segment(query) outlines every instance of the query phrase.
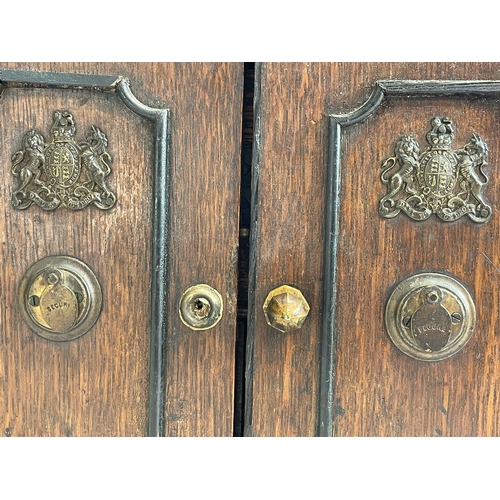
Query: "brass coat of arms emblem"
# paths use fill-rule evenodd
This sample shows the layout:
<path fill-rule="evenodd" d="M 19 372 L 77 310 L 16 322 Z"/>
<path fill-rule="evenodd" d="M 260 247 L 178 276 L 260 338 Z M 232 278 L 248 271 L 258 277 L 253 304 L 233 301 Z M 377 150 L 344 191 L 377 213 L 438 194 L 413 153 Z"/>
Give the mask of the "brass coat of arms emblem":
<path fill-rule="evenodd" d="M 482 195 L 489 180 L 481 168 L 487 163 L 489 151 L 486 143 L 475 133 L 463 149 L 453 151 L 450 147 L 456 133 L 451 119 L 444 117 L 434 117 L 431 121 L 431 129 L 426 136 L 429 147 L 421 154 L 419 144 L 412 136 L 404 135 L 396 143 L 393 156 L 386 159 L 382 165 L 381 181 L 387 188 L 387 193 L 379 201 L 379 215 L 385 218 L 394 218 L 402 211 L 415 220 L 426 220 L 434 213 L 444 221 L 454 221 L 466 215 L 475 222 L 484 223 L 492 217 L 492 208 Z"/>
<path fill-rule="evenodd" d="M 54 111 L 54 123 L 51 128 L 52 141 L 48 144 L 40 133 L 32 129 L 25 134 L 22 141 L 23 148 L 12 155 L 12 172 L 18 183 L 12 195 L 12 205 L 18 209 L 27 209 L 33 202 L 45 210 L 53 210 L 60 206 L 64 206 L 72 210 L 79 210 L 92 203 L 100 209 L 108 209 L 114 206 L 117 197 L 106 185 L 106 178 L 111 172 L 110 166 L 112 159 L 106 149 L 108 144 L 107 136 L 97 127 L 92 126 L 91 133 L 85 140 L 78 143 L 74 140 L 76 128 L 72 114 L 66 111 Z"/>

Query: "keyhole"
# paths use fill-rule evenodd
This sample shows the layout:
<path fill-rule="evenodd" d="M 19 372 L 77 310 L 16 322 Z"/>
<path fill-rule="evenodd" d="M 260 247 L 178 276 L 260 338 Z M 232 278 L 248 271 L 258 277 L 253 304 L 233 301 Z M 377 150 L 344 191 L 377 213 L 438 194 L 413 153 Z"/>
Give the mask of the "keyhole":
<path fill-rule="evenodd" d="M 179 304 L 179 312 L 182 322 L 187 326 L 193 330 L 206 330 L 214 326 L 220 320 L 222 313 L 222 298 L 216 290 L 205 284 L 198 284 L 187 289 L 184 293 Z"/>
<path fill-rule="evenodd" d="M 206 298 L 200 297 L 191 302 L 191 310 L 192 314 L 198 318 L 205 318 L 209 316 L 212 308 L 210 302 Z"/>
<path fill-rule="evenodd" d="M 34 295 L 28 298 L 28 304 L 33 307 L 38 307 L 40 303 L 40 300 L 38 296 Z"/>

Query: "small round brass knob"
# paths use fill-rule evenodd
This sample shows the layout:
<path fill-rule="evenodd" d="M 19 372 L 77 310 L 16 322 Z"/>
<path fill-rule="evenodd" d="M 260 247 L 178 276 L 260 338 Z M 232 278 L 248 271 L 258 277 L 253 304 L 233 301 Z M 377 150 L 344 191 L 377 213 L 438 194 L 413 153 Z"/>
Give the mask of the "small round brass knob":
<path fill-rule="evenodd" d="M 222 298 L 218 291 L 206 284 L 198 284 L 187 289 L 180 300 L 179 308 L 180 318 L 185 325 L 194 330 L 205 330 L 213 327 L 219 322 L 222 316 L 223 306 Z"/>
<path fill-rule="evenodd" d="M 271 326 L 279 331 L 286 332 L 296 330 L 301 328 L 308 314 L 310 309 L 309 305 L 300 290 L 287 285 L 283 285 L 271 291 L 268 295 L 264 303 L 263 307 L 267 322 Z"/>

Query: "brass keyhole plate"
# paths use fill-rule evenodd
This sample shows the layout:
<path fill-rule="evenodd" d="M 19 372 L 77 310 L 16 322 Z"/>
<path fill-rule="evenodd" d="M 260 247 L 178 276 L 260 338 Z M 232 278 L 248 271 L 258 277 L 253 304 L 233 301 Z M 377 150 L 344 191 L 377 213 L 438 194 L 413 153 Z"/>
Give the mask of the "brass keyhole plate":
<path fill-rule="evenodd" d="M 425 361 L 439 361 L 450 357 L 462 349 L 468 342 L 472 335 L 476 319 L 476 312 L 473 300 L 467 289 L 456 279 L 450 276 L 439 273 L 421 273 L 407 278 L 400 282 L 393 291 L 387 303 L 385 313 L 385 324 L 387 332 L 392 341 L 402 352 L 415 359 Z"/>
<path fill-rule="evenodd" d="M 65 256 L 51 256 L 42 259 L 29 268 L 21 280 L 19 289 L 18 300 L 19 308 L 23 318 L 31 329 L 39 335 L 47 339 L 55 341 L 66 341 L 74 339 L 86 333 L 95 323 L 100 313 L 102 305 L 102 294 L 100 285 L 93 271 L 85 264 L 76 258 Z"/>
<path fill-rule="evenodd" d="M 216 325 L 220 320 L 222 316 L 223 306 L 222 298 L 219 292 L 206 284 L 198 284 L 187 289 L 180 300 L 179 308 L 179 312 L 181 320 L 184 324 L 193 330 L 206 330 Z"/>

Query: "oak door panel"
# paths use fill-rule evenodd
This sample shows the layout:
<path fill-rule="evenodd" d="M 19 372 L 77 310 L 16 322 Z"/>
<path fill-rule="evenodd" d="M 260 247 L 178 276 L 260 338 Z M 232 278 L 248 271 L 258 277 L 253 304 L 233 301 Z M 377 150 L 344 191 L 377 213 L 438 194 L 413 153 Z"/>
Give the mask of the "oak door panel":
<path fill-rule="evenodd" d="M 495 166 L 500 160 L 498 135 L 494 132 L 500 116 L 499 100 L 494 96 L 484 97 L 453 96 L 444 98 L 432 96 L 418 98 L 387 98 L 382 106 L 364 121 L 347 130 L 343 139 L 342 178 L 340 190 L 337 323 L 335 394 L 335 433 L 340 436 L 495 436 L 499 434 L 499 423 L 496 417 L 498 402 L 498 341 L 495 335 L 498 325 L 497 267 L 499 263 L 497 233 L 498 182 L 495 176 Z M 492 179 L 484 193 L 493 208 L 492 220 L 479 225 L 465 216 L 453 222 L 443 222 L 433 215 L 427 221 L 417 222 L 402 213 L 390 220 L 377 217 L 377 204 L 386 191 L 379 179 L 383 159 L 392 155 L 395 142 L 403 134 L 413 135 L 418 141 L 423 152 L 428 145 L 424 136 L 430 129 L 430 120 L 435 116 L 448 117 L 453 121 L 456 131 L 452 149 L 462 148 L 475 132 L 485 140 L 490 151 L 486 174 Z M 423 271 L 433 271 L 456 276 L 470 291 L 476 304 L 477 320 L 472 338 L 463 350 L 448 359 L 436 362 L 417 361 L 402 353 L 391 344 L 382 322 L 385 305 L 392 290 L 404 277 Z M 443 66 L 421 65 L 416 79 L 414 68 L 405 68 L 405 79 L 495 80 L 499 65 Z M 371 78 L 371 66 L 364 69 L 365 78 Z"/>
<path fill-rule="evenodd" d="M 237 199 L 239 182 L 239 155 L 242 72 L 239 65 L 209 64 L 84 63 L 44 64 L 13 63 L 0 65 L 4 68 L 103 75 L 121 75 L 127 77 L 137 98 L 148 106 L 170 110 L 169 203 L 168 241 L 152 241 L 155 134 L 153 124 L 129 110 L 115 94 L 88 90 L 6 88 L 0 100 L 3 186 L 2 225 L 2 317 L 0 405 L 5 435 L 75 435 L 138 436 L 148 434 L 148 406 L 151 309 L 151 266 L 152 244 L 169 245 L 167 297 L 168 309 L 160 313 L 168 317 L 165 338 L 164 392 L 165 410 L 163 432 L 169 435 L 229 435 L 232 428 L 232 384 L 234 357 L 236 272 L 233 255 L 238 235 Z M 34 206 L 19 212 L 9 204 L 13 185 L 10 156 L 19 149 L 22 136 L 29 128 L 36 128 L 48 139 L 53 111 L 59 109 L 70 110 L 77 124 L 77 141 L 95 124 L 107 134 L 113 163 L 108 182 L 118 198 L 115 208 L 104 212 L 92 206 L 78 212 L 62 208 L 49 212 Z M 97 323 L 86 335 L 69 342 L 50 342 L 31 332 L 20 316 L 16 303 L 18 283 L 26 269 L 43 256 L 64 254 L 77 257 L 94 269 L 103 289 L 103 308 Z M 202 335 L 188 330 L 180 323 L 177 307 L 183 290 L 199 280 L 212 284 L 226 297 L 225 312 L 219 327 Z M 180 400 L 184 409 L 174 417 L 171 405 L 178 407 Z"/>
<path fill-rule="evenodd" d="M 237 273 L 238 269 L 241 119 L 243 92 L 243 64 L 224 64 L 189 64 L 182 72 L 182 78 L 177 78 L 175 72 L 165 84 L 168 99 L 176 98 L 172 107 L 172 182 L 169 283 L 171 299 L 166 313 L 170 321 L 166 350 L 165 429 L 168 436 L 231 436 L 233 432 L 233 405 L 237 300 Z M 224 300 L 222 320 L 214 327 L 203 331 L 192 331 L 180 321 L 178 309 L 180 298 L 186 289 L 202 282 L 218 290 Z"/>
<path fill-rule="evenodd" d="M 352 113 L 366 102 L 378 80 L 496 80 L 499 64 L 390 63 L 267 63 L 259 65 L 254 162 L 255 178 L 253 244 L 251 276 L 248 368 L 253 377 L 248 381 L 247 435 L 300 435 L 377 436 L 498 435 L 498 422 L 494 415 L 498 396 L 498 343 L 494 333 L 498 328 L 497 274 L 496 208 L 498 193 L 494 167 L 498 162 L 498 140 L 494 131 L 498 118 L 498 96 L 454 96 L 386 97 L 378 109 L 358 123 L 342 129 L 337 186 L 327 177 L 334 153 L 328 116 Z M 414 135 L 424 150 L 432 116 L 450 116 L 457 130 L 453 148 L 463 147 L 475 131 L 486 141 L 491 152 L 486 174 L 492 178 L 485 193 L 494 210 L 492 219 L 481 226 L 465 217 L 449 224 L 438 220 L 434 214 L 428 221 L 416 222 L 402 214 L 389 221 L 378 216 L 378 204 L 386 189 L 379 179 L 383 160 L 393 154 L 395 141 L 403 134 Z M 431 363 L 414 360 L 400 352 L 389 340 L 383 321 L 385 303 L 397 283 L 410 274 L 422 271 L 436 271 L 457 276 L 471 292 L 475 301 L 478 317 L 473 337 L 464 350 L 447 360 Z M 261 307 L 269 290 L 286 283 L 300 289 L 312 307 L 302 329 L 284 334 L 267 326 Z M 325 275 L 325 255 L 332 247 L 324 242 L 336 243 L 335 265 Z M 331 346 L 325 344 L 325 327 L 332 320 Z M 333 211 L 337 225 L 333 236 L 327 217 Z M 331 207 L 333 189 L 338 189 L 338 207 Z M 332 303 L 325 299 L 325 290 L 334 297 Z"/>
<path fill-rule="evenodd" d="M 327 93 L 317 75 L 316 65 L 298 64 L 264 63 L 256 66 L 255 101 L 255 133 L 253 157 L 253 210 L 250 245 L 249 337 L 246 421 L 246 435 L 261 436 L 278 436 L 313 435 L 317 413 L 320 311 L 322 272 L 322 254 L 325 171 L 323 146 L 325 142 L 324 109 L 321 96 Z M 312 309 L 301 330 L 285 333 L 268 326 L 262 308 L 267 295 L 273 289 L 284 284 L 291 285 L 301 290 Z"/>

